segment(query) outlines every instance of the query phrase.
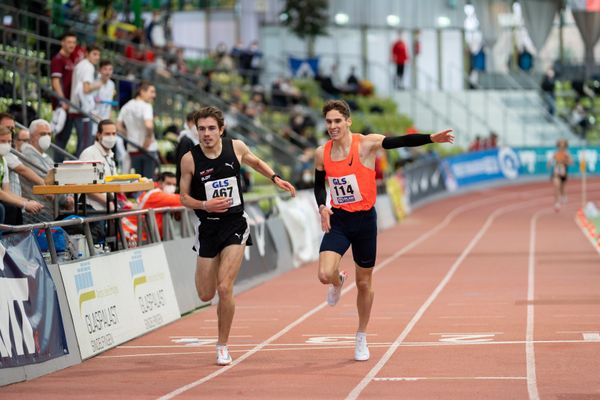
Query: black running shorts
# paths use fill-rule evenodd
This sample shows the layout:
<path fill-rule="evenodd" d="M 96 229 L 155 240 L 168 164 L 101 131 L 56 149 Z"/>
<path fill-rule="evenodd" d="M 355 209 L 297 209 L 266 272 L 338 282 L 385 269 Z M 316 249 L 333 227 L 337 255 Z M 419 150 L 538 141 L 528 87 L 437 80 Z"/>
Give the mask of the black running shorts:
<path fill-rule="evenodd" d="M 247 215 L 245 214 L 232 215 L 221 217 L 210 217 L 202 218 L 198 227 L 197 234 L 197 239 L 193 248 L 199 257 L 208 258 L 215 258 L 226 246 L 245 244 L 249 246 L 253 244 L 250 235 L 250 228 L 247 219 Z"/>
<path fill-rule="evenodd" d="M 332 208 L 333 214 L 330 218 L 331 226 L 331 230 L 324 235 L 319 252 L 328 251 L 333 251 L 343 256 L 350 246 L 352 246 L 352 250 L 354 262 L 359 266 L 365 268 L 370 268 L 375 265 L 377 244 L 377 215 L 374 207 L 366 211 L 350 212 L 336 208 Z"/>

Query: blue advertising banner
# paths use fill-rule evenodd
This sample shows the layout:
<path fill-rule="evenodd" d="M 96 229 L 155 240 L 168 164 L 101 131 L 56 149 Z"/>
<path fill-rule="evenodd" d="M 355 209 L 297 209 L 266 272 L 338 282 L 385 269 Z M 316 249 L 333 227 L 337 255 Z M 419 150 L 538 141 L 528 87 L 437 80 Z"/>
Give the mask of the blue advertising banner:
<path fill-rule="evenodd" d="M 442 167 L 445 177 L 446 187 L 450 192 L 458 188 L 470 185 L 503 179 L 515 179 L 519 177 L 520 164 L 518 155 L 512 148 L 506 147 L 501 148 L 462 154 L 444 159 L 442 163 Z"/>
<path fill-rule="evenodd" d="M 294 77 L 313 77 L 317 75 L 319 68 L 319 57 L 309 58 L 303 58 L 289 57 L 289 64 L 291 72 Z"/>
<path fill-rule="evenodd" d="M 55 286 L 35 239 L 29 232 L 3 235 L 0 241 L 0 368 L 16 367 L 45 361 L 68 354 L 68 349 Z"/>
<path fill-rule="evenodd" d="M 551 170 L 548 164 L 557 148 L 554 147 L 541 147 L 537 148 L 514 148 L 519 158 L 521 166 L 519 172 L 521 176 L 542 175 L 550 175 Z M 600 174 L 600 147 L 571 147 L 568 149 L 574 162 L 568 169 L 569 175 L 580 175 L 580 169 L 579 164 L 581 160 L 585 160 L 586 170 L 587 174 Z"/>

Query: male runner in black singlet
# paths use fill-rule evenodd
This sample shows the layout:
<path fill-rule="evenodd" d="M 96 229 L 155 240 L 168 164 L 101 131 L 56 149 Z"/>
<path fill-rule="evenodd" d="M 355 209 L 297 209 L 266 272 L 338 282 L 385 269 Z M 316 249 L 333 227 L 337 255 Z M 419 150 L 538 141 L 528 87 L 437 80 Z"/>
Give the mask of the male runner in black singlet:
<path fill-rule="evenodd" d="M 222 112 L 214 107 L 204 107 L 197 112 L 194 121 L 198 131 L 200 143 L 182 157 L 181 164 L 181 178 L 180 185 L 181 201 L 183 205 L 194 210 L 200 221 L 195 249 L 198 255 L 195 279 L 196 287 L 201 300 L 210 301 L 218 290 L 219 302 L 217 307 L 218 321 L 217 365 L 229 365 L 232 361 L 227 348 L 227 343 L 235 309 L 233 294 L 233 286 L 241 265 L 245 246 L 251 244 L 241 189 L 240 164 L 244 163 L 272 180 L 275 185 L 295 196 L 295 187 L 279 176 L 263 161 L 254 155 L 243 141 L 223 137 L 224 127 L 224 117 Z"/>

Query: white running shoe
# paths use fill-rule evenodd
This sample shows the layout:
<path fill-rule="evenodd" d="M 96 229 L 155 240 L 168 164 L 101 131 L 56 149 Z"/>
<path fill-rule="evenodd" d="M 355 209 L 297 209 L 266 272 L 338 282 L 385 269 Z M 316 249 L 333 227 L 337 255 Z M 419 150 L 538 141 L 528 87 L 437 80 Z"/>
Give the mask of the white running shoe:
<path fill-rule="evenodd" d="M 229 353 L 228 349 L 226 345 L 217 345 L 216 348 L 217 358 L 217 362 L 216 360 L 217 365 L 222 366 L 228 365 L 232 363 L 232 359 Z"/>
<path fill-rule="evenodd" d="M 335 306 L 340 299 L 341 295 L 342 288 L 348 274 L 344 271 L 339 272 L 339 278 L 341 282 L 340 286 L 336 287 L 332 283 L 328 289 L 327 302 L 329 306 Z"/>
<path fill-rule="evenodd" d="M 365 332 L 357 332 L 356 336 L 355 349 L 355 361 L 365 361 L 370 358 L 370 354 L 367 343 L 367 336 Z"/>

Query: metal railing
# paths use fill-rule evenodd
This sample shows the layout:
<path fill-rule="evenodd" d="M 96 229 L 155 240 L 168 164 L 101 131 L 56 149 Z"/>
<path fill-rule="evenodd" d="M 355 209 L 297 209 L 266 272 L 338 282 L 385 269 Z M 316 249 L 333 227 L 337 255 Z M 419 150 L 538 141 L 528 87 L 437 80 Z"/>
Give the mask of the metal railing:
<path fill-rule="evenodd" d="M 130 245 L 120 220 L 127 217 L 137 217 L 137 247 L 147 244 L 157 243 L 166 240 L 172 240 L 178 237 L 191 237 L 195 232 L 189 214 L 192 211 L 184 207 L 164 207 L 162 208 L 127 211 L 97 216 L 72 218 L 72 219 L 16 226 L 0 224 L 0 233 L 23 232 L 33 231 L 37 229 L 44 230 L 46 237 L 51 261 L 54 265 L 58 260 L 58 254 L 52 233 L 52 228 L 82 226 L 88 250 L 89 257 L 96 256 L 96 251 L 90 225 L 97 222 L 116 221 L 119 240 L 123 249 L 128 249 Z M 163 214 L 163 232 L 167 234 L 161 239 L 155 218 L 157 214 Z M 174 214 L 180 214 L 179 223 L 179 236 L 174 228 Z"/>

